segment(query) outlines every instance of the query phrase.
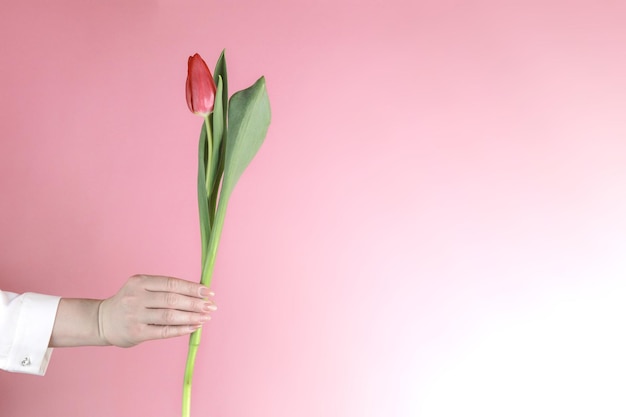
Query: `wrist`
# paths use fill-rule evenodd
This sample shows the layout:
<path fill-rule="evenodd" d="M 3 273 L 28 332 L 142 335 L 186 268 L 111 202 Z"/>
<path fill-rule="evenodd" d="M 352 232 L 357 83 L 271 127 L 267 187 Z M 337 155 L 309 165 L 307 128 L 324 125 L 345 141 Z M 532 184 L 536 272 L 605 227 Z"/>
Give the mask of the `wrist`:
<path fill-rule="evenodd" d="M 63 298 L 60 300 L 50 342 L 50 347 L 102 346 L 109 344 L 101 334 L 100 329 L 99 311 L 102 300 L 90 299 L 79 299 Z"/>
<path fill-rule="evenodd" d="M 105 335 L 105 315 L 104 310 L 105 304 L 105 300 L 99 300 L 97 308 L 97 325 L 98 339 L 101 346 L 110 346 L 113 344 L 108 341 Z"/>

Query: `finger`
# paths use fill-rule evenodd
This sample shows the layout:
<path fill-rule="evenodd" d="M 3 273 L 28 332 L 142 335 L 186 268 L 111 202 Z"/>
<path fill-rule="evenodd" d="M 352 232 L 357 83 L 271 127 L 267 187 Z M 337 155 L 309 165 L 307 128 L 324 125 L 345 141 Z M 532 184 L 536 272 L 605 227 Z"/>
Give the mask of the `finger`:
<path fill-rule="evenodd" d="M 171 338 L 181 336 L 187 335 L 202 327 L 198 325 L 192 326 L 187 326 L 183 325 L 179 326 L 167 326 L 151 325 L 146 328 L 143 333 L 144 340 L 150 340 Z"/>
<path fill-rule="evenodd" d="M 215 311 L 217 308 L 212 300 L 206 300 L 169 292 L 151 292 L 146 294 L 146 298 L 145 306 L 148 308 L 169 309 L 200 313 L 205 312 Z"/>
<path fill-rule="evenodd" d="M 169 292 L 200 298 L 211 296 L 212 292 L 206 286 L 177 278 L 164 276 L 156 276 L 144 275 L 146 276 L 141 276 L 143 285 L 147 291 L 160 292 Z"/>
<path fill-rule="evenodd" d="M 185 326 L 200 325 L 211 319 L 208 313 L 193 313 L 169 309 L 147 309 L 143 318 L 144 322 L 150 325 L 173 326 Z"/>

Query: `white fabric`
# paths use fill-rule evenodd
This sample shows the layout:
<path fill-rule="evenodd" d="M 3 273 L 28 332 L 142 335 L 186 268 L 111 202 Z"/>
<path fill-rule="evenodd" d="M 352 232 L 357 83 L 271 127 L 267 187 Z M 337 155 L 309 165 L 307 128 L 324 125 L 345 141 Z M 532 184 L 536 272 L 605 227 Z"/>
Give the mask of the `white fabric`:
<path fill-rule="evenodd" d="M 39 375 L 45 374 L 53 349 L 48 347 L 55 319 L 60 297 L 33 293 L 18 294 L 0 291 L 0 369 L 12 372 L 18 372 Z"/>

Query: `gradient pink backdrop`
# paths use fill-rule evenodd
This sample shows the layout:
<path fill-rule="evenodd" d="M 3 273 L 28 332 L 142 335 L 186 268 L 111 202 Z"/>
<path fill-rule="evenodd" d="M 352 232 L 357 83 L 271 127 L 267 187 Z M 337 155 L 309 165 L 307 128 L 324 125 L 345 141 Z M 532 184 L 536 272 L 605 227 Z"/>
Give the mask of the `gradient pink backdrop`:
<path fill-rule="evenodd" d="M 205 330 L 194 382 L 194 416 L 337 417 L 626 415 L 626 341 L 624 330 L 626 278 L 626 7 L 620 1 L 285 1 L 3 1 L 0 7 L 0 130 L 0 289 L 88 297 L 108 297 L 134 273 L 168 274 L 196 280 L 199 273 L 199 240 L 195 186 L 197 136 L 201 122 L 186 109 L 184 94 L 187 56 L 199 51 L 212 65 L 226 47 L 233 91 L 247 86 L 263 73 L 267 78 L 274 119 L 265 144 L 239 183 L 229 207 L 214 280 L 219 310 Z M 113 348 L 57 349 L 45 378 L 0 373 L 0 413 L 3 417 L 132 416 L 176 416 L 179 412 L 187 338 L 145 344 L 129 350 Z"/>

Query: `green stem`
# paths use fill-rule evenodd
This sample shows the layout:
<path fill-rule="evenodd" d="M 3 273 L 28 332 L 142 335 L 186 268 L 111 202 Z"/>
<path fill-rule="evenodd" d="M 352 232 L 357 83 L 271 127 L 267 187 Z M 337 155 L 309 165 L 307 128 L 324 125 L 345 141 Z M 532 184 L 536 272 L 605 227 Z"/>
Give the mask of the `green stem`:
<path fill-rule="evenodd" d="M 190 417 L 191 405 L 191 394 L 192 380 L 194 369 L 196 356 L 201 337 L 201 328 L 190 334 L 188 353 L 184 378 L 182 406 L 182 417 Z M 217 248 L 224 220 L 225 208 L 221 210 L 222 205 L 220 205 L 217 212 L 215 226 L 211 232 L 211 237 L 209 243 L 209 248 L 205 264 L 203 268 L 201 283 L 207 286 L 210 286 L 213 271 L 217 252 Z"/>
<path fill-rule="evenodd" d="M 182 409 L 182 417 L 190 417 L 191 405 L 191 390 L 196 356 L 201 338 L 201 328 L 190 334 L 188 353 L 185 371 L 183 388 Z M 215 262 L 217 250 L 217 244 L 222 228 L 224 216 L 218 212 L 215 227 L 212 231 L 206 262 L 203 268 L 201 283 L 210 287 L 211 278 Z"/>
<path fill-rule="evenodd" d="M 202 330 L 201 328 L 190 334 L 188 354 L 185 371 L 183 391 L 182 408 L 182 417 L 190 417 L 191 407 L 191 388 L 196 356 L 201 337 Z"/>
<path fill-rule="evenodd" d="M 206 166 L 206 148 L 208 147 L 207 140 L 206 127 L 203 122 L 199 143 L 198 152 L 198 168 L 197 185 L 199 217 L 199 221 L 201 234 L 202 260 L 201 265 L 204 265 L 206 257 L 206 253 L 208 248 L 208 241 L 210 234 L 210 216 L 208 212 L 210 206 L 206 202 L 209 201 L 206 191 L 206 175 L 207 171 Z"/>
<path fill-rule="evenodd" d="M 198 192 L 199 204 L 207 206 L 208 216 L 210 235 L 214 235 L 211 224 L 215 216 L 214 208 L 210 207 L 210 203 L 213 183 L 212 172 L 213 144 L 212 131 L 210 117 L 208 116 L 204 120 L 205 124 L 207 147 L 207 159 L 205 162 L 202 157 L 199 162 L 199 172 L 204 174 L 205 180 L 203 185 L 201 182 L 201 174 L 199 174 Z M 190 417 L 191 409 L 191 396 L 192 382 L 195 365 L 195 361 L 202 333 L 200 328 L 190 335 L 187 359 L 185 369 L 183 386 L 182 407 L 182 417 Z M 206 270 L 205 265 L 207 259 L 216 255 L 207 252 L 206 243 L 207 236 L 203 234 L 202 239 L 203 268 L 201 282 L 205 281 Z M 200 213 L 202 224 L 203 210 L 201 206 Z M 204 145 L 201 140 L 201 152 Z M 204 187 L 206 194 L 202 190 L 200 187 Z M 206 230 L 202 229 L 202 233 Z"/>
<path fill-rule="evenodd" d="M 210 115 L 205 116 L 205 123 L 207 135 L 208 149 L 208 155 L 205 174 L 206 182 L 205 186 L 207 194 L 208 199 L 210 200 L 211 196 L 213 181 L 213 171 L 212 167 L 213 149 L 213 138 L 212 127 L 209 119 Z M 209 222 L 211 228 L 212 226 L 213 216 L 209 212 Z"/>

